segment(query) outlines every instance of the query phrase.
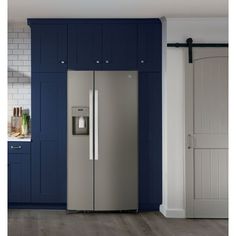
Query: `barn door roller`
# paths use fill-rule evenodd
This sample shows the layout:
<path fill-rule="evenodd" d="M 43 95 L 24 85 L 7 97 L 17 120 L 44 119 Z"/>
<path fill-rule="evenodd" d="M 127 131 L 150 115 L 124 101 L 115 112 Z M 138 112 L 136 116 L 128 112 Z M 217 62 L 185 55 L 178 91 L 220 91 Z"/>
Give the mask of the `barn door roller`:
<path fill-rule="evenodd" d="M 188 38 L 186 41 L 186 42 L 188 46 L 188 51 L 189 63 L 192 63 L 192 45 L 193 39 L 192 38 Z"/>

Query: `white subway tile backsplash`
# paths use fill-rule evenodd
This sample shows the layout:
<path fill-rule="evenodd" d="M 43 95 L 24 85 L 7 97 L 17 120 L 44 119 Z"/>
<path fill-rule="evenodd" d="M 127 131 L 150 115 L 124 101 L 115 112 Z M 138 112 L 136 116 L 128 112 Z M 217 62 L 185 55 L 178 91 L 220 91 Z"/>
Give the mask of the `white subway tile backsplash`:
<path fill-rule="evenodd" d="M 31 81 L 32 80 L 28 77 L 20 77 L 19 79 L 18 77 L 18 82 L 21 83 L 30 83 Z"/>
<path fill-rule="evenodd" d="M 18 93 L 21 94 L 28 94 L 29 93 L 29 89 L 21 88 L 19 90 L 18 88 Z"/>
<path fill-rule="evenodd" d="M 31 95 L 29 94 L 24 94 L 23 97 L 24 99 L 29 101 L 31 99 Z"/>
<path fill-rule="evenodd" d="M 23 64 L 26 66 L 30 66 L 31 65 L 31 61 L 25 61 L 27 60 L 23 61 Z"/>
<path fill-rule="evenodd" d="M 24 32 L 24 28 L 22 27 L 14 27 L 13 30 L 13 32 L 18 33 Z"/>
<path fill-rule="evenodd" d="M 24 41 L 22 42 L 27 43 L 31 43 L 31 38 L 26 38 L 22 40 Z"/>
<path fill-rule="evenodd" d="M 24 32 L 31 33 L 30 28 L 29 26 L 25 27 L 24 28 Z"/>
<path fill-rule="evenodd" d="M 18 93 L 18 89 L 16 88 L 11 87 L 14 85 L 10 83 L 8 85 L 8 93 L 13 95 L 14 94 Z M 10 86 L 9 87 L 9 85 L 10 85 Z"/>
<path fill-rule="evenodd" d="M 9 43 L 8 45 L 8 49 L 18 49 L 18 44 Z"/>
<path fill-rule="evenodd" d="M 22 94 L 13 94 L 12 98 L 15 99 L 23 99 L 24 97 L 24 95 Z"/>
<path fill-rule="evenodd" d="M 13 72 L 18 70 L 18 67 L 16 66 L 10 66 L 9 68 L 8 66 L 8 71 L 15 73 Z"/>
<path fill-rule="evenodd" d="M 13 41 L 13 43 L 24 43 L 24 39 L 14 38 Z"/>
<path fill-rule="evenodd" d="M 24 99 L 20 99 L 22 100 L 18 100 L 18 103 L 22 105 L 22 106 L 25 105 L 29 106 L 30 103 L 28 103 L 30 102 Z"/>
<path fill-rule="evenodd" d="M 27 77 L 31 78 L 31 67 L 28 72 L 25 72 L 23 73 L 23 77 Z"/>
<path fill-rule="evenodd" d="M 31 70 L 29 66 L 20 66 L 19 65 L 18 70 L 23 72 L 27 72 Z"/>
<path fill-rule="evenodd" d="M 30 45 L 25 43 L 26 44 L 19 44 L 19 49 L 29 49 L 30 47 Z"/>
<path fill-rule="evenodd" d="M 12 86 L 13 90 L 14 88 L 19 89 L 25 88 L 24 87 L 23 83 L 13 83 Z"/>
<path fill-rule="evenodd" d="M 25 52 L 22 54 L 27 55 L 31 55 L 31 50 L 27 49 L 23 51 Z"/>
<path fill-rule="evenodd" d="M 24 60 L 22 61 L 29 60 L 30 60 L 30 56 L 28 55 L 19 55 L 18 58 L 18 60 Z"/>
<path fill-rule="evenodd" d="M 31 84 L 27 83 L 23 83 L 23 87 L 26 89 L 30 89 L 29 90 L 31 89 Z"/>
<path fill-rule="evenodd" d="M 12 54 L 17 54 L 18 55 L 23 54 L 24 51 L 21 49 L 16 49 L 12 51 Z"/>
<path fill-rule="evenodd" d="M 13 71 L 13 75 L 11 76 L 16 77 L 22 77 L 22 73 L 21 73 L 17 71 Z M 17 68 L 18 70 L 18 67 Z"/>
<path fill-rule="evenodd" d="M 18 100 L 9 99 L 8 102 L 8 104 L 13 105 L 18 105 Z"/>
<path fill-rule="evenodd" d="M 8 77 L 8 81 L 9 83 L 13 83 L 18 82 L 18 78 L 10 77 Z"/>
<path fill-rule="evenodd" d="M 13 38 L 17 38 L 18 34 L 16 33 L 8 33 L 8 37 L 9 39 Z"/>
<path fill-rule="evenodd" d="M 18 36 L 20 38 L 29 38 L 30 37 L 30 33 L 19 33 Z"/>
<path fill-rule="evenodd" d="M 12 64 L 15 65 L 24 65 L 24 61 L 15 60 L 17 61 L 13 61 Z M 9 65 L 9 60 L 8 63 Z"/>
<path fill-rule="evenodd" d="M 10 23 L 8 26 L 8 112 L 9 110 L 8 116 L 8 120 L 10 123 L 10 118 L 12 115 L 12 111 L 14 106 L 21 106 L 25 109 L 31 110 L 31 37 L 30 28 L 27 24 L 17 23 Z"/>
<path fill-rule="evenodd" d="M 18 60 L 18 56 L 16 55 L 8 55 L 8 61 L 13 60 Z"/>

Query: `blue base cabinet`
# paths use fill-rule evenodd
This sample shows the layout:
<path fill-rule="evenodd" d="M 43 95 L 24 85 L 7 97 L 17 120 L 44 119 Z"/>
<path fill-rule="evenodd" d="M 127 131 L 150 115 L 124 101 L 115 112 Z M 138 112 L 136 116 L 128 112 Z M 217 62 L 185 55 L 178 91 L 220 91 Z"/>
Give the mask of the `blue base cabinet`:
<path fill-rule="evenodd" d="M 8 145 L 8 200 L 9 204 L 13 203 L 23 203 L 30 202 L 30 163 L 31 159 L 30 156 L 30 143 L 22 142 L 9 142 Z"/>
<path fill-rule="evenodd" d="M 32 76 L 32 166 L 32 203 L 66 203 L 66 178 L 67 180 L 66 171 L 67 167 L 66 154 L 66 141 L 67 135 L 66 131 L 67 123 L 66 107 L 67 95 L 67 73 L 33 73 Z"/>

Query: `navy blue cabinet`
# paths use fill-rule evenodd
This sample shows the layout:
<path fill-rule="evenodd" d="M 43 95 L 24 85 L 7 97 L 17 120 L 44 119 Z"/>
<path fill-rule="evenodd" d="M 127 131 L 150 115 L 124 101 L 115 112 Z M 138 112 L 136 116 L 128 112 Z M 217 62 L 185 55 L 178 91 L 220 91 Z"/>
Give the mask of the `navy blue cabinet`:
<path fill-rule="evenodd" d="M 31 184 L 32 203 L 52 204 L 59 203 L 66 204 L 66 128 L 67 124 L 66 117 L 67 110 L 66 105 L 67 93 L 67 70 L 139 70 L 139 207 L 140 211 L 151 210 L 158 210 L 162 200 L 162 99 L 161 78 L 162 56 L 162 30 L 161 21 L 156 19 L 29 19 L 27 23 L 31 26 L 32 38 L 32 142 Z"/>
<path fill-rule="evenodd" d="M 67 73 L 33 73 L 32 76 L 32 203 L 66 203 L 66 141 L 67 135 L 66 131 L 67 123 L 67 111 L 66 107 L 67 95 Z"/>
<path fill-rule="evenodd" d="M 32 72 L 63 72 L 67 70 L 67 25 L 61 24 L 56 24 L 52 25 L 36 25 L 31 29 L 32 49 Z"/>
<path fill-rule="evenodd" d="M 141 71 L 161 71 L 162 62 L 162 31 L 161 22 L 158 20 L 154 20 L 154 22 L 150 23 L 140 23 L 138 27 L 138 70 Z"/>
<path fill-rule="evenodd" d="M 68 69 L 87 70 L 135 70 L 137 67 L 137 24 L 113 23 L 94 24 L 88 23 L 82 23 L 78 24 L 70 24 L 68 27 Z"/>
<path fill-rule="evenodd" d="M 139 76 L 139 146 L 139 209 L 144 211 L 147 210 L 159 210 L 159 206 L 162 200 L 162 88 L 161 73 L 140 73 Z"/>
<path fill-rule="evenodd" d="M 109 23 L 103 25 L 103 70 L 135 70 L 137 67 L 137 24 L 132 24 L 128 23 L 113 23 L 109 24 Z"/>
<path fill-rule="evenodd" d="M 26 203 L 30 201 L 30 143 L 20 142 L 9 142 L 8 145 L 8 200 L 9 204 L 14 203 Z"/>
<path fill-rule="evenodd" d="M 102 61 L 102 24 L 91 24 L 81 23 L 79 24 L 70 24 L 68 27 L 68 68 L 74 70 L 97 70 L 101 69 Z"/>

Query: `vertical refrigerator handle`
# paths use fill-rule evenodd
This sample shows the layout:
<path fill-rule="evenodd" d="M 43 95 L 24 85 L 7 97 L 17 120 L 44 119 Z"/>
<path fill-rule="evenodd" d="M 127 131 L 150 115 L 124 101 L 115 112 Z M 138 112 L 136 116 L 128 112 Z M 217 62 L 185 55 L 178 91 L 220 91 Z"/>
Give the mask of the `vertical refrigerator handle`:
<path fill-rule="evenodd" d="M 89 90 L 89 160 L 93 160 L 93 135 L 94 137 L 93 130 L 93 90 Z"/>
<path fill-rule="evenodd" d="M 94 122 L 95 134 L 94 133 L 95 137 L 94 136 L 95 144 L 94 146 L 95 150 L 95 160 L 98 160 L 98 90 L 95 90 L 95 105 L 94 110 L 95 108 L 94 112 L 95 120 Z"/>

